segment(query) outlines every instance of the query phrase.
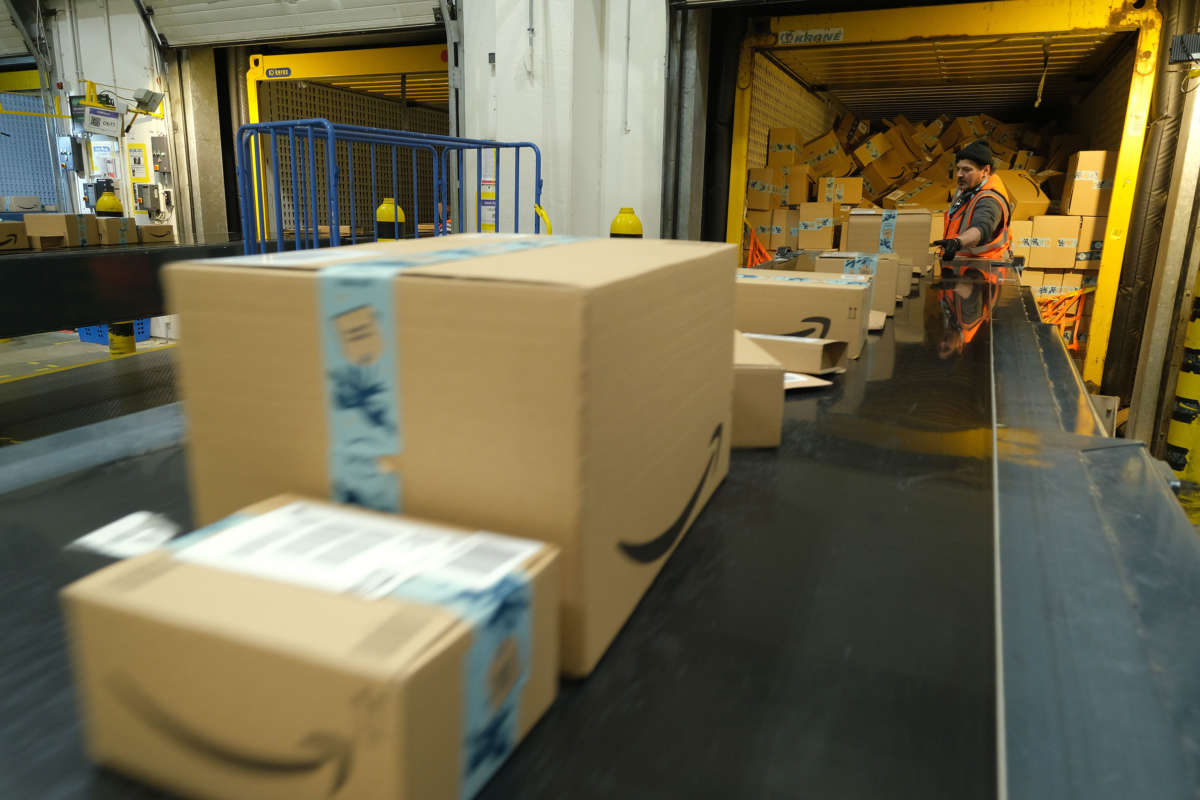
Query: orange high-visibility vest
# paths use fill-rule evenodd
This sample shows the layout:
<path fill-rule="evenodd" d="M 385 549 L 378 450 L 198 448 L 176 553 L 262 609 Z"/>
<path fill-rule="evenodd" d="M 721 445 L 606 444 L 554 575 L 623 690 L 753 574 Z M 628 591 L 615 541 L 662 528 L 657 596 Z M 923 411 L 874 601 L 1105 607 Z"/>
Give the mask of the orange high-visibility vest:
<path fill-rule="evenodd" d="M 1001 225 L 995 237 L 989 241 L 982 241 L 976 246 L 959 250 L 961 254 L 978 259 L 1011 260 L 1009 226 L 1011 211 L 1007 198 L 1001 189 L 1002 184 L 992 174 L 969 200 L 952 213 L 948 210 L 945 214 L 945 238 L 955 238 L 961 233 L 979 201 L 986 196 L 995 198 L 999 202 L 1002 214 Z"/>

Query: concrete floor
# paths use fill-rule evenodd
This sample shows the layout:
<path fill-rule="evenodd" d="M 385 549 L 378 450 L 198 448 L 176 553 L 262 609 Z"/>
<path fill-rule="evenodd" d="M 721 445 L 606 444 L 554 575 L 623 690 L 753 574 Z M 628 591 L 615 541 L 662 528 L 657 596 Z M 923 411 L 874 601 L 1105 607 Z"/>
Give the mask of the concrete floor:
<path fill-rule="evenodd" d="M 110 359 L 106 345 L 81 342 L 76 332 L 49 332 L 0 341 L 0 383 L 30 378 Z M 151 339 L 137 344 L 138 353 L 151 351 L 172 344 L 168 340 Z"/>

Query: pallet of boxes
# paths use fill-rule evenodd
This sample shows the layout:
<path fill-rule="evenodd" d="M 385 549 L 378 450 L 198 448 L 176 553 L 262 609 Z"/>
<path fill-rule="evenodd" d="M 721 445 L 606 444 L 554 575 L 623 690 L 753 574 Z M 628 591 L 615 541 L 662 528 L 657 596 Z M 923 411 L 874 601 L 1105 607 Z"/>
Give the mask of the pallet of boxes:
<path fill-rule="evenodd" d="M 834 129 L 807 141 L 791 128 L 770 128 L 766 153 L 750 155 L 765 166 L 748 170 L 744 258 L 752 235 L 776 258 L 762 267 L 812 271 L 823 253 L 894 254 L 918 274 L 934 260 L 928 245 L 944 235 L 944 217 L 956 190 L 954 174 L 956 150 L 974 141 L 987 141 L 994 155 L 993 169 L 1012 205 L 1013 255 L 1027 258 L 1022 281 L 1043 297 L 1095 286 L 1116 153 L 1084 150 L 1085 140 L 1076 134 L 1046 132 L 1030 125 L 1006 123 L 984 114 L 952 118 L 945 115 L 925 123 L 912 123 L 903 116 L 872 122 L 844 114 Z M 1076 309 L 1082 323 L 1063 331 L 1074 356 L 1080 359 L 1090 315 L 1090 296 L 1085 293 Z"/>

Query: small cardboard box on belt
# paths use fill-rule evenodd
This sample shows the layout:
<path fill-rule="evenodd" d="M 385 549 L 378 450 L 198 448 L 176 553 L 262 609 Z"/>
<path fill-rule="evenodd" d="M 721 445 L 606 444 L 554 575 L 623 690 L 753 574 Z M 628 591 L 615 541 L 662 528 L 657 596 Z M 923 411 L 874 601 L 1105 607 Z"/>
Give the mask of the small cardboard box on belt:
<path fill-rule="evenodd" d="M 153 245 L 174 243 L 175 239 L 173 226 L 168 224 L 147 224 L 139 226 L 137 229 L 141 245 Z"/>
<path fill-rule="evenodd" d="M 1032 236 L 1028 264 L 1039 269 L 1069 269 L 1075 266 L 1075 260 L 1079 243 L 1080 217 L 1074 216 L 1035 216 L 1032 222 Z"/>
<path fill-rule="evenodd" d="M 743 334 L 768 353 L 782 365 L 786 371 L 814 375 L 824 375 L 845 371 L 847 364 L 847 346 L 845 342 L 834 340 L 770 334 Z"/>
<path fill-rule="evenodd" d="M 769 128 L 768 136 L 767 167 L 779 167 L 790 166 L 799 162 L 800 152 L 803 146 L 797 130 L 793 128 Z"/>
<path fill-rule="evenodd" d="M 262 502 L 161 549 L 112 564 L 66 587 L 61 593 L 88 755 L 94 761 L 189 797 L 470 798 L 482 787 L 552 702 L 556 692 L 560 570 L 558 550 L 542 543 L 285 496 Z"/>
<path fill-rule="evenodd" d="M 841 204 L 856 204 L 862 201 L 864 188 L 863 179 L 858 177 L 852 178 L 840 178 L 826 177 L 821 180 L 817 200 L 823 202 L 829 202 Z"/>
<path fill-rule="evenodd" d="M 851 212 L 842 245 L 843 250 L 870 253 L 874 252 L 895 253 L 902 263 L 923 269 L 930 263 L 929 236 L 931 230 L 930 211 L 920 209 L 888 210 L 855 209 Z"/>
<path fill-rule="evenodd" d="M 131 217 L 97 217 L 97 224 L 100 244 L 108 246 L 130 244 L 135 245 L 139 243 L 140 239 L 135 219 Z"/>
<path fill-rule="evenodd" d="M 178 370 L 188 418 L 191 497 L 198 522 L 206 525 L 260 497 L 292 491 L 550 542 L 563 550 L 563 666 L 568 675 L 588 674 L 728 470 L 735 246 L 696 242 L 492 234 L 465 235 L 175 263 L 163 270 L 169 307 L 189 339 Z"/>
<path fill-rule="evenodd" d="M 0 251 L 21 250 L 28 249 L 30 245 L 26 232 L 25 223 L 17 221 L 11 222 L 0 221 Z"/>
<path fill-rule="evenodd" d="M 866 338 L 871 306 L 871 277 L 855 275 L 802 274 L 784 271 L 742 269 L 737 271 L 736 314 L 736 328 L 749 333 L 764 333 L 846 341 L 849 358 L 856 358 L 861 354 Z"/>
<path fill-rule="evenodd" d="M 792 248 L 799 250 L 828 250 L 834 246 L 834 238 L 839 212 L 838 203 L 800 203 L 787 217 L 788 234 Z"/>
<path fill-rule="evenodd" d="M 1081 151 L 1072 155 L 1066 169 L 1066 180 L 1060 205 L 1064 214 L 1087 216 L 1107 216 L 1116 169 L 1117 153 L 1109 151 Z"/>
<path fill-rule="evenodd" d="M 0 211 L 5 211 L 15 213 L 40 212 L 44 209 L 40 196 L 5 196 L 0 198 Z"/>
<path fill-rule="evenodd" d="M 95 215 L 88 214 L 39 213 L 25 215 L 24 220 L 31 246 L 36 250 L 46 250 L 67 247 L 94 246 L 99 244 L 99 232 Z"/>
<path fill-rule="evenodd" d="M 897 276 L 901 271 L 898 258 L 893 254 L 842 252 L 832 252 L 824 254 L 817 259 L 814 272 L 827 274 L 862 275 L 871 277 L 873 281 L 871 309 L 892 316 L 895 311 L 897 294 L 899 290 Z M 908 271 L 905 267 L 906 276 Z"/>
<path fill-rule="evenodd" d="M 781 196 L 783 177 L 781 172 L 778 168 L 771 167 L 767 168 L 755 168 L 748 170 L 746 200 L 747 208 L 757 210 L 773 210 L 781 204 Z"/>
<path fill-rule="evenodd" d="M 1081 220 L 1081 227 L 1075 265 L 1077 269 L 1092 270 L 1099 269 L 1107 223 L 1107 216 L 1094 217 L 1084 216 Z"/>
<path fill-rule="evenodd" d="M 1000 170 L 995 173 L 1004 190 L 1012 208 L 1011 220 L 1031 220 L 1036 216 L 1045 214 L 1051 201 L 1041 187 L 1041 180 L 1027 172 L 1018 170 Z"/>
<path fill-rule="evenodd" d="M 735 329 L 734 334 L 734 383 L 731 442 L 734 448 L 753 448 L 776 447 L 780 444 L 784 401 L 784 367 L 763 349 Z"/>

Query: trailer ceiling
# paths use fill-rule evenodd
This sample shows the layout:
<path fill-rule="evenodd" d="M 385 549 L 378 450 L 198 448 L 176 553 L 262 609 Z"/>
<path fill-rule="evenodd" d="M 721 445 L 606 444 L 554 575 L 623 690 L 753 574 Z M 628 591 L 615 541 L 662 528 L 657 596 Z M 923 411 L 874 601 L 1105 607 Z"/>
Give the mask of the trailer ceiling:
<path fill-rule="evenodd" d="M 1041 109 L 1053 109 L 1079 101 L 1125 48 L 1133 46 L 1134 33 L 1097 31 L 1050 34 L 975 37 L 876 43 L 768 48 L 765 54 L 812 89 L 832 94 L 857 116 L 871 118 L 903 114 L 911 119 L 929 119 L 944 113 L 983 112 L 1003 119 L 1020 120 L 1036 114 L 1035 105 L 1043 78 Z"/>

